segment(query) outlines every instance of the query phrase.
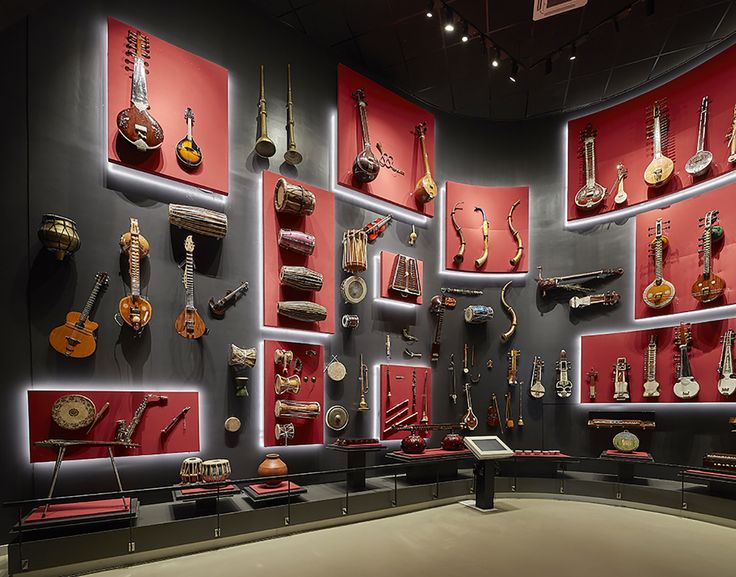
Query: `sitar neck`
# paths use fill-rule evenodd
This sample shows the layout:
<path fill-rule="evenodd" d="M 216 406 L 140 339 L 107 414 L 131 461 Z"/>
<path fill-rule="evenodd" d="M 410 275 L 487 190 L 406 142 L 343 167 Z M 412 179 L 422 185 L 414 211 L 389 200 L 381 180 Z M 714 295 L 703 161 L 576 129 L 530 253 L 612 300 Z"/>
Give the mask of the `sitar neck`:
<path fill-rule="evenodd" d="M 193 253 L 188 251 L 186 255 L 186 258 L 183 276 L 183 283 L 185 287 L 186 299 L 186 308 L 189 310 L 194 310 L 194 283 L 193 260 Z"/>
<path fill-rule="evenodd" d="M 366 103 L 361 97 L 358 102 L 359 113 L 361 124 L 363 147 L 368 149 L 371 145 L 370 138 L 368 128 L 366 108 Z"/>
<path fill-rule="evenodd" d="M 584 146 L 585 168 L 585 174 L 586 184 L 589 188 L 593 186 L 595 182 L 595 151 L 594 140 L 592 137 L 585 140 Z"/>
<path fill-rule="evenodd" d="M 656 374 L 656 355 L 657 347 L 656 343 L 652 341 L 648 346 L 646 360 L 646 377 L 647 381 L 654 381 Z"/>
<path fill-rule="evenodd" d="M 703 275 L 706 279 L 710 276 L 711 270 L 712 244 L 712 231 L 711 227 L 705 227 L 703 235 Z"/>
<path fill-rule="evenodd" d="M 689 364 L 688 345 L 686 344 L 679 345 L 680 354 L 680 358 L 678 374 L 678 378 L 692 377 L 691 368 Z"/>
<path fill-rule="evenodd" d="M 661 236 L 655 239 L 655 244 L 654 248 L 655 256 L 655 283 L 660 284 L 663 277 L 663 240 Z"/>
<path fill-rule="evenodd" d="M 719 371 L 723 377 L 728 377 L 734 374 L 733 366 L 732 349 L 733 337 L 733 333 L 730 329 L 724 336 Z"/>
<path fill-rule="evenodd" d="M 423 156 L 423 160 L 425 169 L 425 176 L 431 176 L 431 172 L 428 157 L 427 151 L 426 150 L 425 135 L 423 132 L 419 135 L 421 146 Z"/>
<path fill-rule="evenodd" d="M 662 158 L 661 141 L 661 134 L 660 117 L 658 111 L 653 118 L 653 155 L 655 159 Z"/>
<path fill-rule="evenodd" d="M 697 148 L 697 152 L 702 152 L 704 149 L 706 126 L 707 122 L 708 102 L 708 97 L 704 96 L 702 101 L 700 115 L 698 133 Z"/>
<path fill-rule="evenodd" d="M 133 297 L 140 297 L 140 250 L 139 233 L 131 233 L 129 261 L 131 284 L 131 293 Z"/>

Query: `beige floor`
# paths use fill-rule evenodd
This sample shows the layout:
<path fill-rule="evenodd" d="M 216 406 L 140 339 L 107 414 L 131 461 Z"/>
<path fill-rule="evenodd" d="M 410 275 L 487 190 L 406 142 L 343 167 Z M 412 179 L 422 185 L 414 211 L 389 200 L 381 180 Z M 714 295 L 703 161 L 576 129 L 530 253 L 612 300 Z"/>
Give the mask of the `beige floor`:
<path fill-rule="evenodd" d="M 497 502 L 500 513 L 482 514 L 458 504 L 377 520 L 243 545 L 212 552 L 101 573 L 105 577 L 212 577 L 231 576 L 306 577 L 313 576 L 336 577 L 472 577 L 479 576 L 528 577 L 584 576 L 607 577 L 733 577 L 736 573 L 736 530 L 668 515 L 605 505 L 566 501 L 505 499 Z"/>

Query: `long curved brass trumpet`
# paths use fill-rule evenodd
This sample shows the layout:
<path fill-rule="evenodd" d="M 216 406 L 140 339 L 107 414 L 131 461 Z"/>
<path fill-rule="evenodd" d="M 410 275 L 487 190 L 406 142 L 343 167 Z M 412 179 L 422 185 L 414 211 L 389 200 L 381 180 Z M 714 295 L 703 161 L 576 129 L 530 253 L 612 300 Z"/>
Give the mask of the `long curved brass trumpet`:
<path fill-rule="evenodd" d="M 514 267 L 518 265 L 521 259 L 524 248 L 521 235 L 517 229 L 513 225 L 513 213 L 516 207 L 520 204 L 520 200 L 517 200 L 512 206 L 507 217 L 508 226 L 511 233 L 517 244 L 517 253 L 508 261 Z"/>
<path fill-rule="evenodd" d="M 500 297 L 502 306 L 507 314 L 511 318 L 511 323 L 509 327 L 505 332 L 501 334 L 501 338 L 502 342 L 507 342 L 515 333 L 517 325 L 517 317 L 514 310 L 507 302 L 505 298 L 507 290 L 512 283 L 510 280 L 502 288 Z"/>
<path fill-rule="evenodd" d="M 478 269 L 482 268 L 485 264 L 488 258 L 489 250 L 489 222 L 486 216 L 484 209 L 476 206 L 473 210 L 481 213 L 483 218 L 482 229 L 484 248 L 482 256 L 475 260 L 475 268 Z"/>
<path fill-rule="evenodd" d="M 462 210 L 462 208 L 458 208 L 464 203 L 462 202 L 456 202 L 450 214 L 452 223 L 455 230 L 460 240 L 460 245 L 458 251 L 453 258 L 453 262 L 456 264 L 459 264 L 463 262 L 466 243 L 462 229 L 457 223 L 455 219 L 455 212 L 458 210 Z"/>

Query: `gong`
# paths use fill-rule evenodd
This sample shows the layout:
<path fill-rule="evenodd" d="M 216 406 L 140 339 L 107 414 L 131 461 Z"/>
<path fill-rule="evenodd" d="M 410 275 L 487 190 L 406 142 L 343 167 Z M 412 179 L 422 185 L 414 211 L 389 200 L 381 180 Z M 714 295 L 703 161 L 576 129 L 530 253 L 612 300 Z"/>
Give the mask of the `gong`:
<path fill-rule="evenodd" d="M 345 407 L 339 405 L 331 406 L 328 410 L 325 417 L 326 425 L 332 430 L 337 431 L 341 431 L 347 426 L 349 419 L 349 415 Z"/>

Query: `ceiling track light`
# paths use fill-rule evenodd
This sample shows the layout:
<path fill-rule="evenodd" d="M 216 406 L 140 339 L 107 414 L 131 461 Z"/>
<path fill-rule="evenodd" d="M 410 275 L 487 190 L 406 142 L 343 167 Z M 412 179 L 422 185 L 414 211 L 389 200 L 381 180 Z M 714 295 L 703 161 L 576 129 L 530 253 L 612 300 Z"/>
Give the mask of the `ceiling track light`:
<path fill-rule="evenodd" d="M 576 45 L 573 43 L 571 46 L 570 54 L 569 59 L 570 61 L 574 61 L 576 58 Z"/>
<path fill-rule="evenodd" d="M 492 61 L 491 64 L 494 68 L 498 67 L 500 63 L 500 52 L 498 48 L 497 49 L 496 47 L 494 56 Z"/>
<path fill-rule="evenodd" d="M 450 7 L 445 7 L 444 22 L 445 22 L 444 26 L 444 30 L 449 33 L 454 32 L 455 28 L 454 23 L 454 16 L 452 11 Z"/>
<path fill-rule="evenodd" d="M 464 44 L 468 42 L 470 38 L 469 33 L 469 27 L 467 22 L 463 22 L 462 27 L 462 33 L 461 40 Z"/>
<path fill-rule="evenodd" d="M 430 0 L 427 5 L 426 16 L 428 18 L 433 18 L 434 14 L 434 1 Z"/>
<path fill-rule="evenodd" d="M 517 82 L 518 72 L 519 68 L 517 62 L 513 61 L 515 62 L 512 62 L 511 73 L 509 76 L 509 80 L 515 83 Z"/>

